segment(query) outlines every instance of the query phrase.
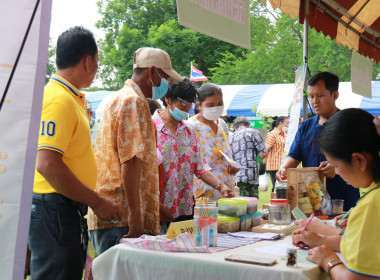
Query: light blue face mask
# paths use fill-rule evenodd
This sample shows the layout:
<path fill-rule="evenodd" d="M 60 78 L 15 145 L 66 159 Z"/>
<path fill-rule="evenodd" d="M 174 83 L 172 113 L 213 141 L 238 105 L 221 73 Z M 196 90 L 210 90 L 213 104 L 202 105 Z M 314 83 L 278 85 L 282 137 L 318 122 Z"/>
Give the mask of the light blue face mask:
<path fill-rule="evenodd" d="M 154 86 L 153 82 L 151 79 L 152 85 L 152 99 L 157 100 L 162 98 L 163 97 L 164 97 L 168 90 L 168 81 L 164 78 L 161 77 L 158 72 L 157 69 L 155 69 L 157 73 L 161 79 L 160 85 L 158 87 Z"/>
<path fill-rule="evenodd" d="M 172 109 L 169 107 L 169 111 L 170 113 L 173 117 L 175 119 L 178 121 L 180 121 L 184 120 L 188 117 L 189 113 L 181 110 L 176 107 L 175 106 L 174 110 L 170 110 Z"/>

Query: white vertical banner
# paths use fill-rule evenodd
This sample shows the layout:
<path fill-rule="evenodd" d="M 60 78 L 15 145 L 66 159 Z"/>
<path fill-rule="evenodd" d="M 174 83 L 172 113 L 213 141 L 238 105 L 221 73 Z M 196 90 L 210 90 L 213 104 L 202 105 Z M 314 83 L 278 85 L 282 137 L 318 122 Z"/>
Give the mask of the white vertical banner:
<path fill-rule="evenodd" d="M 38 2 L 38 7 L 12 80 L 9 87 L 8 92 L 0 112 L 0 249 L 0 276 L 2 280 L 17 279 L 23 279 L 30 217 L 34 172 L 44 85 L 48 53 L 49 33 L 51 14 L 51 0 L 2 0 L 0 8 L 0 99 L 2 98 L 21 46 L 34 10 Z"/>
<path fill-rule="evenodd" d="M 296 75 L 294 89 L 292 104 L 290 110 L 291 110 L 289 122 L 288 133 L 286 138 L 286 142 L 282 162 L 286 158 L 293 142 L 298 129 L 299 123 L 300 113 L 302 104 L 303 96 L 304 85 L 304 81 L 306 77 L 307 64 L 303 63 L 296 71 Z"/>

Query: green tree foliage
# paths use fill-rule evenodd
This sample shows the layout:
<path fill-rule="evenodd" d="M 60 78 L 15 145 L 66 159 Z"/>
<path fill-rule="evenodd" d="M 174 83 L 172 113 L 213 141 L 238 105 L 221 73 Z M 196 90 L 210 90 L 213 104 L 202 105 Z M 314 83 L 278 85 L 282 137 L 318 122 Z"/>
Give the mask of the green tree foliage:
<path fill-rule="evenodd" d="M 105 40 L 99 42 L 100 50 L 100 67 L 99 74 L 105 87 L 111 89 L 117 89 L 121 87 L 124 81 L 132 75 L 133 54 L 136 49 L 146 46 L 158 47 L 167 51 L 171 58 L 174 69 L 182 75 L 189 76 L 191 60 L 212 82 L 219 84 L 249 84 L 294 83 L 295 69 L 302 63 L 303 41 L 303 25 L 278 11 L 273 11 L 268 8 L 269 3 L 263 4 L 259 1 L 251 1 L 251 14 L 250 25 L 252 50 L 246 50 L 221 41 L 184 27 L 177 23 L 176 0 L 100 0 L 98 6 L 102 19 L 97 23 L 97 27 L 104 30 L 106 34 Z M 312 29 L 309 32 L 309 55 L 308 64 L 312 75 L 319 71 L 331 71 L 339 75 L 341 81 L 351 81 L 351 51 Z M 373 79 L 380 79 L 380 64 L 374 64 L 374 70 Z"/>
<path fill-rule="evenodd" d="M 177 24 L 176 0 L 102 0 L 98 2 L 99 11 L 103 18 L 97 23 L 97 27 L 104 30 L 106 34 L 105 40 L 100 42 L 100 76 L 104 85 L 109 88 L 114 89 L 120 88 L 125 80 L 132 76 L 133 54 L 138 48 L 146 46 L 157 47 L 167 51 L 172 61 L 173 68 L 183 76 L 189 76 L 190 70 L 190 62 L 204 71 L 205 76 L 211 75 L 210 69 L 216 67 L 218 62 L 222 60 L 225 52 L 241 57 L 244 50 L 231 44 L 223 42 Z"/>
<path fill-rule="evenodd" d="M 212 81 L 218 84 L 259 84 L 282 83 L 290 83 L 294 82 L 294 70 L 302 63 L 303 49 L 303 25 L 299 24 L 298 19 L 294 20 L 287 15 L 283 15 L 279 10 L 274 12 L 268 10 L 266 4 L 253 2 L 251 8 L 251 37 L 252 51 L 247 53 L 241 57 L 237 57 L 230 53 L 224 53 L 224 58 L 218 62 L 217 66 L 211 69 L 212 75 L 211 77 Z M 337 45 L 335 41 L 317 32 L 313 29 L 309 29 L 309 47 L 308 64 L 312 76 L 319 71 L 330 71 L 339 75 L 341 81 L 351 81 L 351 50 L 341 45 Z M 380 79 L 380 64 L 374 64 L 373 80 Z"/>
<path fill-rule="evenodd" d="M 50 37 L 49 42 L 48 57 L 46 73 L 45 80 L 45 84 L 47 84 L 50 78 L 50 76 L 56 72 L 55 60 L 56 48 L 53 44 L 51 39 Z"/>

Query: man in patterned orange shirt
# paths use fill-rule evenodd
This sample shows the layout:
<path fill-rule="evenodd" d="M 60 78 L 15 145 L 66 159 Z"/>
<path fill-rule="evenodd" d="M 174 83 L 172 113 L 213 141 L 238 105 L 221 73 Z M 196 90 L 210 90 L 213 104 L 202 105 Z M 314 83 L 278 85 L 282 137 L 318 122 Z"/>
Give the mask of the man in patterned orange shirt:
<path fill-rule="evenodd" d="M 151 48 L 140 48 L 135 52 L 133 66 L 134 70 L 132 78 L 127 80 L 123 88 L 111 96 L 106 105 L 95 143 L 95 152 L 98 169 L 96 190 L 101 195 L 111 199 L 118 204 L 122 212 L 122 219 L 118 221 L 104 221 L 99 219 L 89 210 L 89 234 L 97 254 L 101 254 L 109 248 L 117 244 L 124 235 L 129 238 L 138 237 L 145 232 L 159 235 L 159 193 L 158 170 L 154 125 L 152 121 L 147 98 L 159 99 L 166 94 L 168 87 L 168 77 L 174 82 L 182 80 L 181 76 L 172 69 L 171 62 L 168 54 L 161 49 Z"/>

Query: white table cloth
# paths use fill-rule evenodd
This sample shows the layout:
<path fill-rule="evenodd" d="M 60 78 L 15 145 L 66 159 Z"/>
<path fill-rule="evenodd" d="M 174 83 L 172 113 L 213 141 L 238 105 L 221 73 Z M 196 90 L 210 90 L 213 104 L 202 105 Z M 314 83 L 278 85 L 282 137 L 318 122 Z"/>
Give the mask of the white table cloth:
<path fill-rule="evenodd" d="M 286 239 L 274 241 L 260 241 L 254 244 L 210 254 L 206 253 L 174 253 L 137 249 L 129 247 L 124 244 L 120 244 L 111 248 L 95 259 L 93 263 L 93 276 L 95 280 L 126 279 L 131 280 L 135 279 L 144 280 L 152 279 L 167 280 L 239 280 L 250 279 L 281 280 L 329 279 L 326 273 L 320 270 L 316 264 L 302 263 L 298 262 L 298 268 L 287 267 L 285 261 L 282 256 L 267 254 L 253 250 L 260 247 L 273 245 L 281 243 L 291 244 L 291 237 L 287 235 Z M 278 262 L 276 265 L 268 267 L 264 266 L 224 261 L 225 257 L 233 254 L 248 254 L 260 257 L 275 258 Z"/>

